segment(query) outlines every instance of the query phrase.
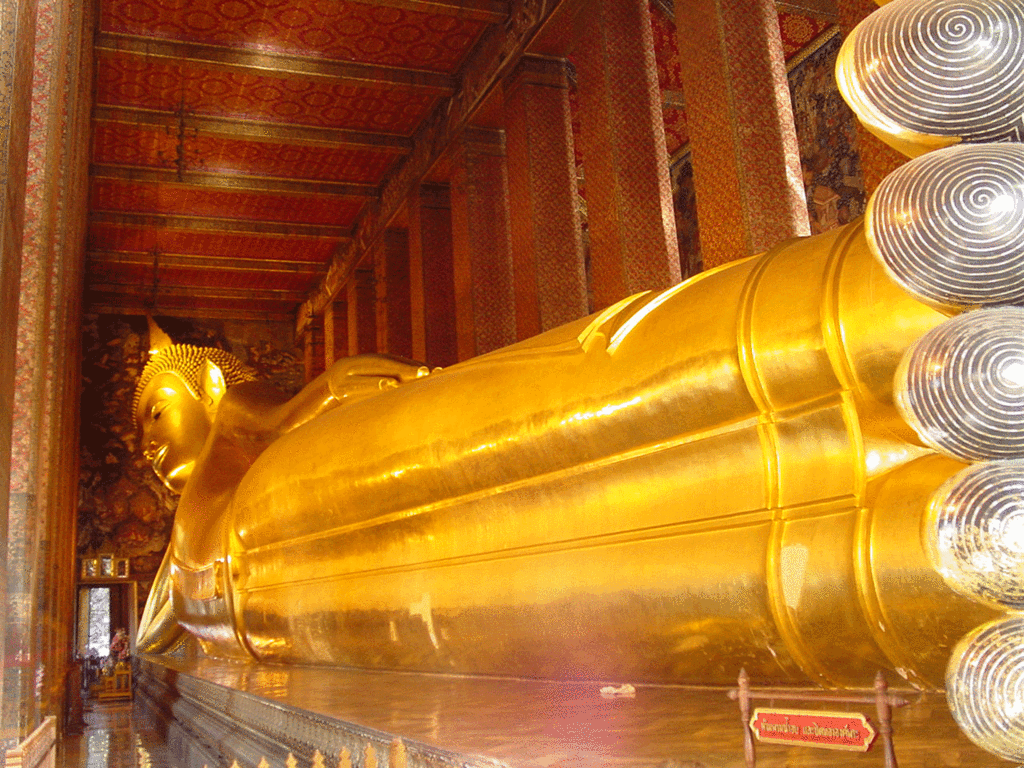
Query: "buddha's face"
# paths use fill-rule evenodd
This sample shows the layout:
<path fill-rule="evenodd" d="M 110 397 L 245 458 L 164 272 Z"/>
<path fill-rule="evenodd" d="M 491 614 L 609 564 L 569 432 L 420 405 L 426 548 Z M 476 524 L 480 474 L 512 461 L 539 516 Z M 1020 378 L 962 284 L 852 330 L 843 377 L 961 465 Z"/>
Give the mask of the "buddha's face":
<path fill-rule="evenodd" d="M 150 461 L 154 472 L 169 490 L 180 495 L 189 478 L 209 433 L 212 422 L 210 410 L 194 395 L 180 375 L 172 371 L 166 371 L 155 375 L 142 392 L 136 414 L 141 435 L 143 456 Z"/>

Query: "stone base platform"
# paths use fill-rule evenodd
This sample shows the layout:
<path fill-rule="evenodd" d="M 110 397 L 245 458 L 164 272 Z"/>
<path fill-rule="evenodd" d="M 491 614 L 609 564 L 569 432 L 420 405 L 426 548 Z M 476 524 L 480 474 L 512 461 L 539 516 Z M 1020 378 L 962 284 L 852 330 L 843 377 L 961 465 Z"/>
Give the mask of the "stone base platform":
<path fill-rule="evenodd" d="M 227 767 L 235 760 L 241 768 L 256 768 L 262 759 L 272 768 L 285 768 L 290 753 L 300 768 L 315 764 L 317 750 L 327 768 L 460 768 L 506 766 L 513 768 L 722 768 L 743 766 L 742 730 L 737 705 L 720 689 L 638 685 L 633 698 L 603 698 L 598 684 L 557 683 L 522 680 L 247 664 L 227 661 L 150 656 L 139 659 L 135 701 L 161 726 L 179 768 Z M 912 704 L 894 712 L 894 739 L 899 768 L 1003 768 L 1007 763 L 976 748 L 960 734 L 941 695 L 909 693 Z M 866 754 L 758 744 L 756 764 L 762 768 L 866 768 L 885 765 L 879 743 Z M 774 706 L 849 711 L 851 706 L 777 701 Z M 859 709 L 875 722 L 872 705 Z"/>

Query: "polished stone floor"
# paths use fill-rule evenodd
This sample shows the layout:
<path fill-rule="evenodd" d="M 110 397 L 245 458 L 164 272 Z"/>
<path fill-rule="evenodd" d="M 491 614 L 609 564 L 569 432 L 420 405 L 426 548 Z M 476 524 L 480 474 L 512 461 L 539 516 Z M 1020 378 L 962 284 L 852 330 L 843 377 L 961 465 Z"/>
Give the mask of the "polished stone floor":
<path fill-rule="evenodd" d="M 87 703 L 83 716 L 85 724 L 81 734 L 65 734 L 58 745 L 58 768 L 174 768 L 174 764 L 169 759 L 161 739 L 154 731 L 150 722 L 139 714 L 130 701 L 104 702 Z"/>
<path fill-rule="evenodd" d="M 204 659 L 162 661 L 178 671 L 227 687 L 244 690 L 281 703 L 448 751 L 498 762 L 516 768 L 732 768 L 744 765 L 739 710 L 723 690 L 638 686 L 634 698 L 603 698 L 597 685 L 548 683 L 536 681 L 253 665 Z M 894 719 L 895 745 L 900 768 L 1004 768 L 1007 763 L 976 748 L 960 734 L 941 695 L 911 694 L 912 704 L 896 711 Z M 763 768 L 864 768 L 884 765 L 880 748 L 864 754 L 759 744 L 757 765 Z M 819 706 L 819 710 L 849 710 L 848 704 Z M 779 700 L 774 706 L 813 708 Z M 874 720 L 872 703 L 860 709 Z"/>

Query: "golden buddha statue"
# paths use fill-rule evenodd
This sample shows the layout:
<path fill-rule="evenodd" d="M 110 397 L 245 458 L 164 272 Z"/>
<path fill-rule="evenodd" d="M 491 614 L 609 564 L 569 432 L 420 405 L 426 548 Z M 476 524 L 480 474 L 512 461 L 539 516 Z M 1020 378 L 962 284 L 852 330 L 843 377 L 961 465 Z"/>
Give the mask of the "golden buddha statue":
<path fill-rule="evenodd" d="M 154 471 L 181 494 L 173 538 L 140 631 L 142 650 L 165 650 L 184 626 L 211 654 L 268 661 L 567 679 L 729 684 L 743 666 L 758 681 L 869 687 L 878 668 L 893 670 L 916 686 L 939 688 L 952 648 L 965 633 L 1009 609 L 946 581 L 947 527 L 928 535 L 937 489 L 948 489 L 969 463 L 1024 454 L 1024 426 L 1016 413 L 989 438 L 970 407 L 941 405 L 950 391 L 939 352 L 956 347 L 951 315 L 983 305 L 1022 303 L 1024 156 L 1019 145 L 945 148 L 912 161 L 878 189 L 865 220 L 819 236 L 782 243 L 765 254 L 710 271 L 661 293 L 645 293 L 532 339 L 437 371 L 383 356 L 345 358 L 289 400 L 218 354 L 178 346 L 157 353 L 140 381 L 135 412 Z M 844 48 L 842 78 L 867 102 L 889 63 L 867 28 Z M 1017 393 L 1024 380 L 1024 352 L 982 370 Z M 927 132 L 886 115 L 885 122 L 905 145 Z M 970 228 L 985 234 L 992 253 L 969 249 Z M 982 330 L 1014 350 L 1014 316 L 1007 332 Z M 919 0 L 897 0 L 876 13 L 894 15 Z M 961 317 L 1006 320 L 1003 307 Z M 956 122 L 957 138 L 971 140 L 970 129 Z M 987 123 L 982 140 L 999 138 Z"/>

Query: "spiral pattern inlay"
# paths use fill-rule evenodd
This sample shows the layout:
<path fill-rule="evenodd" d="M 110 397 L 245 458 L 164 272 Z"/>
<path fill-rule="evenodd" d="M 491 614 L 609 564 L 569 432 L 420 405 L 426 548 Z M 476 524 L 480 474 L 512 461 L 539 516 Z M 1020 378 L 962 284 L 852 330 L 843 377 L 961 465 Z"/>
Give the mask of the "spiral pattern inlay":
<path fill-rule="evenodd" d="M 892 2 L 867 18 L 857 29 L 853 61 L 862 96 L 881 116 L 906 130 L 933 135 L 959 137 L 972 142 L 1024 139 L 1024 5 L 1018 0 L 924 0 L 912 3 Z"/>
<path fill-rule="evenodd" d="M 954 650 L 947 668 L 947 698 L 953 717 L 964 733 L 978 746 L 1008 760 L 1024 760 L 1024 616 L 1012 616 L 984 625 L 965 637 Z"/>
<path fill-rule="evenodd" d="M 957 146 L 925 155 L 895 170 L 880 185 L 871 204 L 869 225 L 871 245 L 896 282 L 923 301 L 947 308 L 1024 303 L 1024 146 L 1011 144 Z"/>
<path fill-rule="evenodd" d="M 953 318 L 925 334 L 907 352 L 897 372 L 894 388 L 897 403 L 905 418 L 925 443 L 945 454 L 962 461 L 1024 458 L 1024 307 L 1001 307 L 970 312 Z"/>
<path fill-rule="evenodd" d="M 960 593 L 998 607 L 1024 610 L 1024 460 L 979 463 L 960 472 L 938 489 L 930 501 L 925 539 L 932 562 L 947 584 Z"/>

